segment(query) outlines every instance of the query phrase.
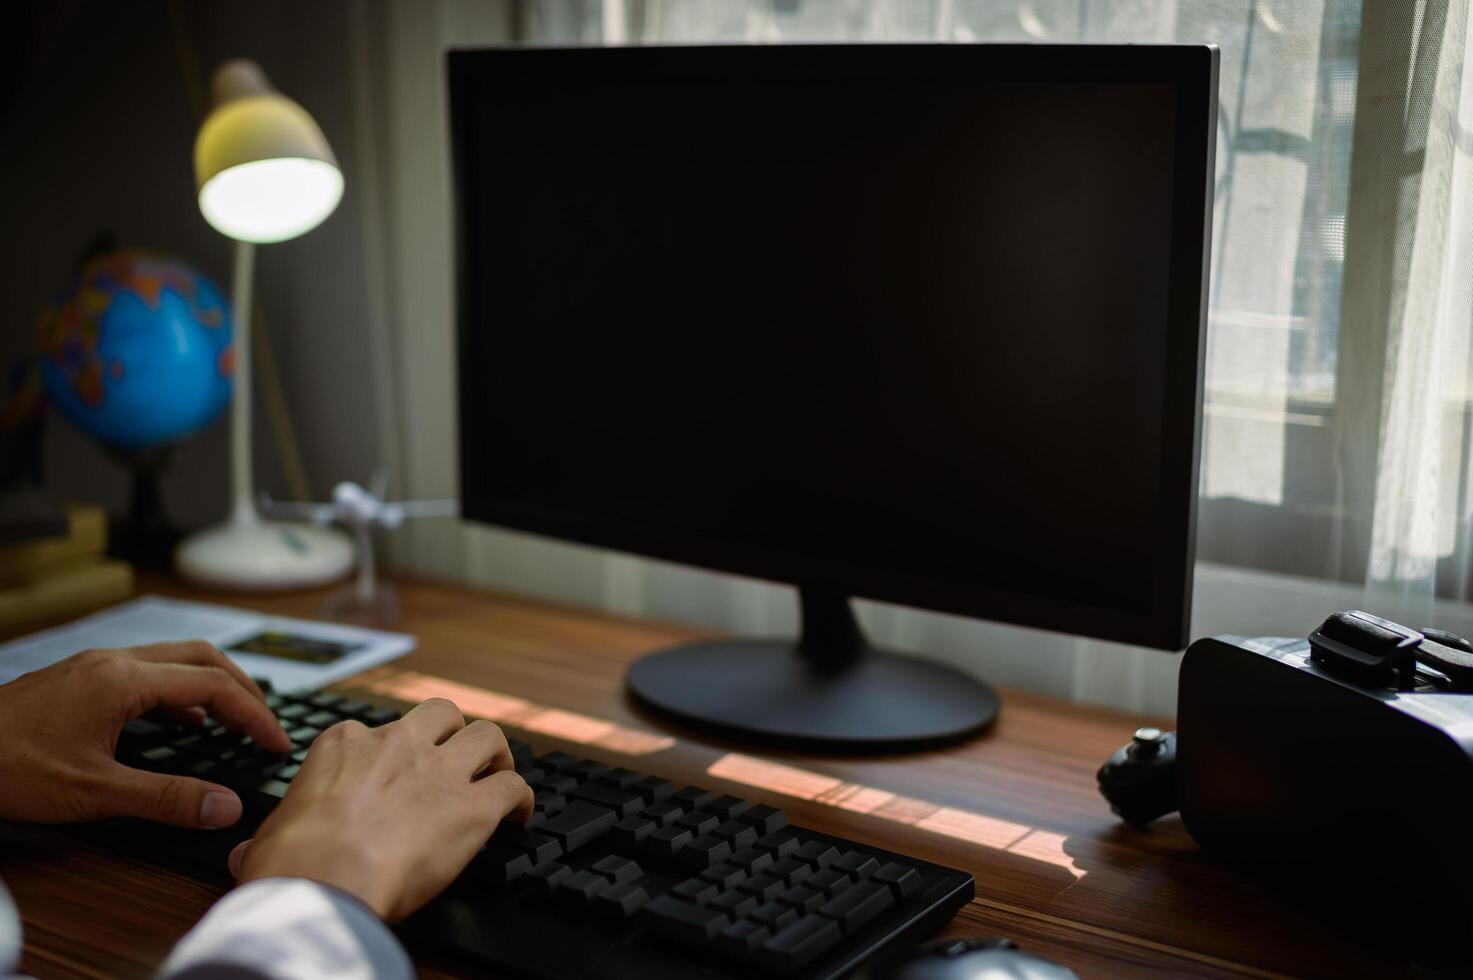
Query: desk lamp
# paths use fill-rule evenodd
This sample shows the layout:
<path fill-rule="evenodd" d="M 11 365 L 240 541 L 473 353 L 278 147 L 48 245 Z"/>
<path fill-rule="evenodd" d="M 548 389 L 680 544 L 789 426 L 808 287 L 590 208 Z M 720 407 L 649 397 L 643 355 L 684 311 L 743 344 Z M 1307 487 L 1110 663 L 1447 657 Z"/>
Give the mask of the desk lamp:
<path fill-rule="evenodd" d="M 225 523 L 189 535 L 176 552 L 177 569 L 187 578 L 208 586 L 246 591 L 268 591 L 320 585 L 344 576 L 352 565 L 352 544 L 343 536 L 325 528 L 263 520 L 254 505 L 251 442 L 250 333 L 254 246 L 284 241 L 311 231 L 331 214 L 341 199 L 345 182 L 320 127 L 302 107 L 274 90 L 258 65 L 238 58 L 219 67 L 212 81 L 213 107 L 200 129 L 194 149 L 200 211 L 211 226 L 236 242 L 233 273 L 233 392 L 231 412 L 232 507 Z"/>

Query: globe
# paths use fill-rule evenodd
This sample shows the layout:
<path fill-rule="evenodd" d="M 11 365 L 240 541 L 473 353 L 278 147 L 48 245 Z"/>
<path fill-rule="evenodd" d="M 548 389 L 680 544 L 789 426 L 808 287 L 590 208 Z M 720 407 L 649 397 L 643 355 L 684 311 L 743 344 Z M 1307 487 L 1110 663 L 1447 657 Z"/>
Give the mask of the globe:
<path fill-rule="evenodd" d="M 210 423 L 231 399 L 232 354 L 229 310 L 220 291 L 206 276 L 176 259 L 145 250 L 128 249 L 109 253 L 87 260 L 72 287 L 57 297 L 41 314 L 39 325 L 39 359 L 47 399 L 74 425 L 107 446 L 126 452 L 136 452 L 175 443 Z"/>

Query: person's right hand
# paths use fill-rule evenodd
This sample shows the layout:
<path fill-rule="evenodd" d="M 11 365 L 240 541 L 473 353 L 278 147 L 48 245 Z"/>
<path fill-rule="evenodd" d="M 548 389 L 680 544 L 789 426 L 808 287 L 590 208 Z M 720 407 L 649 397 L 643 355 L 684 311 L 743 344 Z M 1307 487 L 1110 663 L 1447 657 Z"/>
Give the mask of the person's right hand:
<path fill-rule="evenodd" d="M 514 769 L 506 739 L 498 726 L 483 720 L 466 725 L 461 711 L 449 700 L 431 698 L 398 721 L 372 730 L 353 720 L 337 724 L 318 737 L 283 800 L 250 841 L 240 844 L 230 857 L 231 870 L 241 882 L 270 877 L 301 877 L 332 885 L 360 899 L 386 921 L 398 921 L 435 896 L 459 874 L 504 817 L 526 822 L 532 812 L 533 792 Z"/>

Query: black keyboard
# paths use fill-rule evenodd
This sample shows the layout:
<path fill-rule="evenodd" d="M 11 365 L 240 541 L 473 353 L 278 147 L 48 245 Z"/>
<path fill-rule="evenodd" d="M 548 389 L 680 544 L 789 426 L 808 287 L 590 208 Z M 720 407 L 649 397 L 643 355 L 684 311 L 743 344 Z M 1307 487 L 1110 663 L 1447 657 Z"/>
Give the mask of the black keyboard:
<path fill-rule="evenodd" d="M 560 980 L 576 978 L 837 977 L 892 942 L 915 942 L 940 929 L 974 894 L 969 874 L 791 825 L 782 809 L 555 751 L 539 755 L 530 743 L 510 741 L 516 767 L 536 793 L 536 815 L 525 825 L 504 823 L 448 890 L 398 928 L 410 949 L 466 962 L 473 970 Z M 187 727 L 145 716 L 124 726 L 117 757 L 139 768 L 192 775 L 229 786 L 242 796 L 246 816 L 229 832 L 189 832 L 131 823 L 128 838 L 152 855 L 207 862 L 217 874 L 227 848 L 248 835 L 284 796 L 316 736 L 348 717 L 376 726 L 399 718 L 397 711 L 329 693 L 268 694 L 268 702 L 298 748 L 287 756 L 269 752 L 214 723 Z"/>

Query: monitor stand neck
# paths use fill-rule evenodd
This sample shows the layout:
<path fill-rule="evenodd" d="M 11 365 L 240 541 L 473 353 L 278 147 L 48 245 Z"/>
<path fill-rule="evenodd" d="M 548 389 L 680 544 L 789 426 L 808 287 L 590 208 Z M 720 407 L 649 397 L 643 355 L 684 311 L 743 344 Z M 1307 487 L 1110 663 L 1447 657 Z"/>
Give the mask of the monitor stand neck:
<path fill-rule="evenodd" d="M 996 695 L 987 684 L 954 668 L 872 648 L 860 627 L 845 595 L 820 589 L 800 588 L 801 631 L 798 639 L 750 639 L 737 637 L 698 642 L 651 654 L 630 666 L 625 682 L 636 703 L 698 729 L 780 745 L 841 752 L 891 752 L 924 748 L 973 736 L 990 724 L 998 708 Z"/>
<path fill-rule="evenodd" d="M 848 596 L 837 593 L 804 587 L 799 590 L 801 631 L 796 648 L 797 654 L 816 670 L 837 671 L 854 666 L 872 649 L 855 616 Z"/>

